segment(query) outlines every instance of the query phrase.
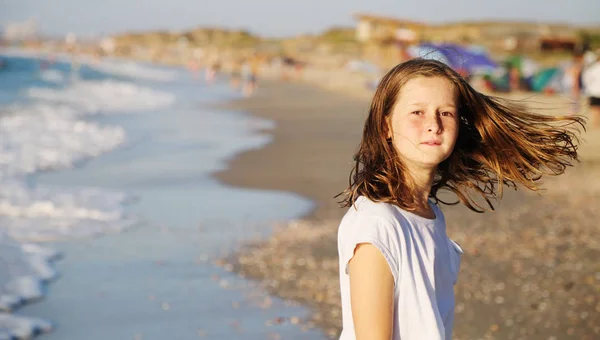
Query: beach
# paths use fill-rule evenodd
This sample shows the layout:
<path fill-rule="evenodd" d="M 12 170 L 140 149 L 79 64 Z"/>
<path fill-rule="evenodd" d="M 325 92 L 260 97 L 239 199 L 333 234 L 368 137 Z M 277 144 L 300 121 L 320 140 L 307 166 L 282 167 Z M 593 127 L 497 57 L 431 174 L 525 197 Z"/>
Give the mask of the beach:
<path fill-rule="evenodd" d="M 99 338 L 127 336 L 149 338 L 169 335 L 184 339 L 191 334 L 209 338 L 243 334 L 247 338 L 313 339 L 323 337 L 338 338 L 341 328 L 337 248 L 337 226 L 346 209 L 340 208 L 336 196 L 347 187 L 352 158 L 359 144 L 372 93 L 363 86 L 368 77 L 337 70 L 306 69 L 301 80 L 279 81 L 277 70 L 264 67 L 258 91 L 247 99 L 233 93 L 223 81 L 198 98 L 200 88 L 189 75 L 163 78 L 168 74 L 136 64 L 106 62 L 95 66 L 94 72 L 113 74 L 162 91 L 177 93 L 175 104 L 159 110 L 142 106 L 143 120 L 131 115 L 94 118 L 91 123 L 118 127 L 118 136 L 127 136 L 128 144 L 104 156 L 57 171 L 32 175 L 39 185 L 70 188 L 91 185 L 104 188 L 100 195 L 116 201 L 106 208 L 117 210 L 117 221 L 93 226 L 101 234 L 133 216 L 142 217 L 141 227 L 88 240 L 51 241 L 50 245 L 67 256 L 58 265 L 65 276 L 52 285 L 44 302 L 25 306 L 20 312 L 57 323 L 56 331 L 46 338 L 63 339 L 94 335 Z M 559 178 L 548 178 L 539 194 L 508 190 L 494 212 L 479 215 L 461 206 L 443 206 L 450 236 L 465 249 L 457 290 L 455 339 L 594 339 L 600 334 L 599 317 L 600 266 L 594 261 L 600 254 L 598 225 L 600 189 L 596 179 L 600 173 L 600 132 L 592 130 L 582 133 L 581 161 Z M 82 89 L 94 94 L 130 88 L 112 81 L 77 84 L 57 92 L 29 92 L 35 98 L 79 102 Z M 570 107 L 565 97 L 518 92 L 510 96 L 549 114 L 560 114 Z M 127 327 L 106 327 L 129 315 L 140 315 L 140 319 Z M 43 82 L 65 82 L 61 73 L 44 72 Z M 110 282 L 128 282 L 143 288 L 136 291 Z M 125 105 L 119 101 L 103 109 L 119 112 Z M 77 312 L 92 304 L 102 307 L 82 314 Z M 128 192 L 136 193 L 138 202 L 129 205 Z M 117 314 L 111 312 L 116 305 L 126 306 Z M 177 325 L 175 334 L 166 325 Z M 32 229 L 45 226 L 32 223 Z M 56 310 L 73 311 L 57 314 Z"/>
<path fill-rule="evenodd" d="M 600 210 L 600 186 L 596 180 L 600 174 L 599 131 L 591 130 L 582 134 L 581 160 L 563 176 L 544 180 L 543 191 L 535 193 L 507 190 L 502 201 L 493 212 L 478 215 L 461 206 L 442 206 L 448 225 L 448 235 L 460 244 L 465 252 L 457 286 L 455 339 L 596 339 L 600 333 L 600 266 L 596 260 L 600 254 Z M 276 231 L 268 240 L 249 241 L 235 254 L 227 258 L 238 273 L 259 280 L 271 293 L 305 303 L 312 308 L 312 319 L 332 338 L 337 338 L 341 329 L 336 236 L 339 220 L 346 210 L 338 207 L 335 196 L 346 188 L 353 155 L 359 143 L 369 103 L 369 94 L 355 88 L 351 91 L 328 89 L 314 84 L 265 81 L 256 96 L 226 104 L 231 108 L 275 121 L 273 142 L 260 149 L 244 152 L 229 162 L 229 168 L 216 174 L 219 180 L 234 186 L 294 192 L 314 201 L 316 207 L 302 219 L 274 226 Z M 512 99 L 520 99 L 550 114 L 556 114 L 568 106 L 563 97 L 522 93 L 513 95 Z"/>
<path fill-rule="evenodd" d="M 390 69 L 414 58 L 434 59 L 453 69 L 476 90 L 508 99 L 546 115 L 589 114 L 586 94 L 597 98 L 586 72 L 600 54 L 600 29 L 591 4 L 576 3 L 551 15 L 532 7 L 501 4 L 454 7 L 404 8 L 374 2 L 326 4 L 236 3 L 197 4 L 196 12 L 189 3 L 145 4 L 143 10 L 126 2 L 93 6 L 84 2 L 69 5 L 70 22 L 53 6 L 14 4 L 0 18 L 0 339 L 95 340 L 107 339 L 162 340 L 194 339 L 299 340 L 339 339 L 342 327 L 337 236 L 340 221 L 349 208 L 341 206 L 375 90 Z M 483 214 L 470 211 L 447 192 L 440 195 L 448 236 L 464 250 L 455 292 L 453 339 L 600 340 L 600 135 L 600 129 L 589 125 L 578 133 L 579 159 L 560 177 L 544 176 L 537 192 L 504 187 L 501 200 Z M 508 123 L 505 132 L 520 126 Z"/>

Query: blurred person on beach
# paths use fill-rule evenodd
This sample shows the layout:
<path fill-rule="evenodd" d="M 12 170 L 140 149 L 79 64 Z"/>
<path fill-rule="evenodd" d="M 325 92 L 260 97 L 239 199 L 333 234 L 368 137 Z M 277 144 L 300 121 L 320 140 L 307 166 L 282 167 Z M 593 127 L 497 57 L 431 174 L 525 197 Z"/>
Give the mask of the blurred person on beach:
<path fill-rule="evenodd" d="M 206 83 L 211 84 L 215 82 L 217 78 L 219 72 L 221 68 L 221 62 L 219 57 L 218 56 L 214 56 L 205 71 L 205 79 Z"/>
<path fill-rule="evenodd" d="M 291 71 L 295 66 L 295 60 L 292 58 L 288 56 L 283 56 L 282 58 L 281 79 L 285 81 L 291 80 L 290 79 L 290 75 Z"/>
<path fill-rule="evenodd" d="M 519 69 L 517 65 L 510 63 L 508 66 L 509 89 L 509 93 L 511 91 L 519 91 L 521 88 L 521 74 Z"/>
<path fill-rule="evenodd" d="M 590 65 L 595 62 L 599 51 L 594 52 L 589 41 L 584 41 L 581 48 L 583 52 L 583 57 L 582 55 L 584 68 Z"/>
<path fill-rule="evenodd" d="M 582 76 L 584 64 L 584 52 L 580 50 L 576 50 L 573 55 L 572 61 L 570 65 L 566 68 L 565 75 L 564 84 L 569 92 L 570 97 L 572 101 L 572 114 L 576 114 L 580 112 L 581 106 L 581 99 L 583 83 L 582 80 Z"/>
<path fill-rule="evenodd" d="M 241 82 L 242 64 L 238 59 L 234 60 L 231 67 L 231 71 L 230 84 L 231 88 L 235 90 L 239 89 Z"/>
<path fill-rule="evenodd" d="M 244 96 L 248 97 L 254 94 L 257 86 L 257 81 L 258 73 L 260 65 L 260 61 L 257 56 L 253 56 L 245 61 L 242 66 L 241 70 L 243 82 L 243 92 Z"/>
<path fill-rule="evenodd" d="M 187 67 L 190 72 L 194 78 L 197 78 L 198 76 L 198 72 L 200 68 L 200 64 L 199 61 L 194 58 L 190 58 L 190 59 L 187 64 Z"/>
<path fill-rule="evenodd" d="M 307 64 L 306 62 L 300 61 L 296 61 L 294 66 L 295 78 L 297 80 L 301 80 L 303 77 L 304 69 L 306 68 Z"/>
<path fill-rule="evenodd" d="M 215 81 L 216 77 L 216 68 L 212 64 L 206 68 L 205 71 L 204 76 L 205 74 L 205 81 L 207 84 L 211 84 Z"/>
<path fill-rule="evenodd" d="M 342 193 L 342 206 L 349 208 L 338 228 L 338 247 L 343 328 L 340 339 L 379 340 L 448 340 L 452 337 L 455 305 L 454 290 L 460 267 L 462 248 L 447 236 L 445 218 L 438 204 L 457 204 L 442 200 L 438 195 L 442 188 L 454 193 L 460 201 L 473 211 L 480 212 L 493 208 L 491 200 L 501 199 L 503 187 L 538 189 L 537 180 L 548 174 L 561 175 L 577 158 L 577 132 L 584 127 L 584 119 L 579 116 L 554 117 L 530 112 L 518 103 L 478 93 L 456 72 L 441 62 L 417 58 L 397 65 L 384 76 L 375 92 L 351 174 L 349 187 Z"/>
<path fill-rule="evenodd" d="M 216 80 L 218 76 L 221 69 L 221 64 L 219 60 L 217 60 L 209 66 L 209 69 L 211 73 L 211 80 L 210 78 L 209 83 L 214 83 Z"/>
<path fill-rule="evenodd" d="M 599 50 L 594 61 L 585 68 L 582 75 L 582 80 L 589 99 L 589 106 L 590 116 L 592 123 L 595 128 L 600 128 L 600 50 Z"/>
<path fill-rule="evenodd" d="M 193 53 L 188 62 L 187 65 L 188 70 L 189 70 L 194 78 L 198 78 L 200 73 L 201 72 L 203 68 L 204 50 L 201 48 L 197 48 L 193 50 Z"/>

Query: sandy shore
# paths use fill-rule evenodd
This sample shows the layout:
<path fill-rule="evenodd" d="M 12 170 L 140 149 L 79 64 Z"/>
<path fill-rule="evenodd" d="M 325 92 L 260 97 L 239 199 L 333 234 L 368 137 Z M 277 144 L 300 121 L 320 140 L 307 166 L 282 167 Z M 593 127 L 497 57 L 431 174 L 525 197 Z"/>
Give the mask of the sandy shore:
<path fill-rule="evenodd" d="M 324 91 L 308 85 L 291 83 L 267 82 L 259 91 L 256 96 L 228 104 L 228 108 L 249 112 L 254 115 L 276 121 L 276 127 L 272 132 L 274 140 L 264 148 L 243 153 L 229 163 L 229 169 L 217 174 L 217 178 L 227 183 L 244 187 L 279 190 L 295 192 L 315 201 L 317 207 L 310 217 L 318 219 L 341 217 L 342 210 L 337 208 L 335 196 L 346 188 L 352 156 L 361 138 L 362 126 L 368 107 L 368 102 L 339 93 Z"/>
<path fill-rule="evenodd" d="M 582 148 L 582 162 L 564 176 L 547 180 L 544 193 L 509 192 L 494 213 L 475 214 L 462 207 L 443 207 L 448 223 L 448 234 L 466 249 L 457 290 L 455 339 L 597 339 L 600 335 L 600 264 L 597 260 L 600 255 L 600 160 L 600 135 L 596 130 L 583 135 L 586 143 Z M 333 338 L 339 334 L 341 323 L 337 263 L 336 235 L 339 219 L 345 211 L 337 207 L 335 196 L 346 187 L 353 153 L 357 147 L 369 104 L 367 95 L 351 96 L 339 91 L 333 92 L 302 84 L 266 82 L 256 96 L 229 104 L 229 108 L 241 110 L 275 121 L 274 141 L 263 149 L 243 153 L 230 163 L 230 169 L 216 175 L 221 181 L 238 186 L 296 192 L 316 202 L 316 209 L 303 220 L 277 227 L 274 236 L 268 240 L 251 242 L 230 259 L 239 273 L 260 280 L 277 295 L 298 300 L 314 308 L 313 320 Z M 543 107 L 568 107 L 560 98 L 538 96 L 527 99 Z"/>

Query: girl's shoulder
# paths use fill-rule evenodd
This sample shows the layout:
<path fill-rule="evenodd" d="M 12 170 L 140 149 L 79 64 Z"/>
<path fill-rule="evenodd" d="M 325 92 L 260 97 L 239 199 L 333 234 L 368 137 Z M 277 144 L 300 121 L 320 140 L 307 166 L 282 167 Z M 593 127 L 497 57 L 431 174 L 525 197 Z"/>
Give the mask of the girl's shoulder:
<path fill-rule="evenodd" d="M 349 212 L 353 212 L 354 215 L 359 216 L 367 216 L 371 217 L 375 219 L 379 219 L 391 223 L 397 219 L 397 214 L 396 207 L 391 204 L 383 202 L 375 202 L 364 196 L 359 196 L 352 207 L 349 208 Z"/>
<path fill-rule="evenodd" d="M 438 228 L 442 225 L 445 225 L 445 216 L 437 204 L 430 200 L 429 203 L 435 215 L 435 218 L 427 218 L 401 208 L 393 204 L 373 201 L 366 197 L 360 196 L 355 202 L 353 206 L 349 208 L 342 220 L 340 227 L 346 226 L 347 228 L 355 224 L 365 225 L 369 224 L 373 225 L 382 224 L 394 229 L 402 230 L 404 233 L 414 229 L 428 228 L 426 229 Z"/>

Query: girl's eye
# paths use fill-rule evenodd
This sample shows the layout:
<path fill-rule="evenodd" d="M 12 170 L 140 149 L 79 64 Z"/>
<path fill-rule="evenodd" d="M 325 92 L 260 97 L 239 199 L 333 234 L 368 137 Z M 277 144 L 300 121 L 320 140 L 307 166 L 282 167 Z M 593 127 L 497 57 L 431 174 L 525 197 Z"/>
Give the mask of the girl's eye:
<path fill-rule="evenodd" d="M 412 112 L 411 113 L 411 114 L 420 115 L 423 113 L 420 111 L 414 111 Z"/>
<path fill-rule="evenodd" d="M 442 111 L 441 116 L 452 116 L 452 113 L 450 112 L 443 112 Z"/>

